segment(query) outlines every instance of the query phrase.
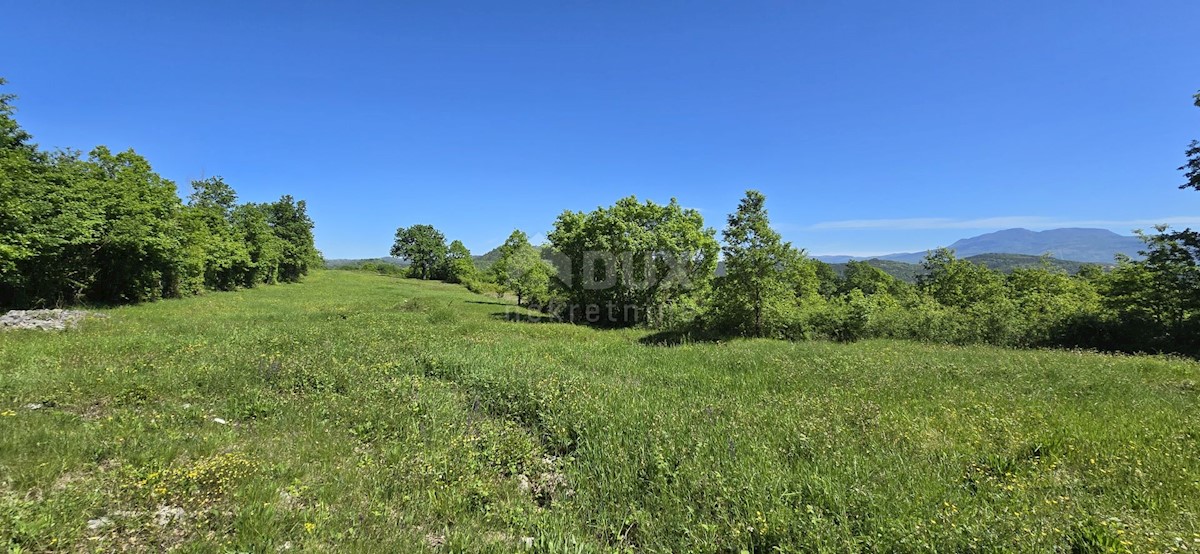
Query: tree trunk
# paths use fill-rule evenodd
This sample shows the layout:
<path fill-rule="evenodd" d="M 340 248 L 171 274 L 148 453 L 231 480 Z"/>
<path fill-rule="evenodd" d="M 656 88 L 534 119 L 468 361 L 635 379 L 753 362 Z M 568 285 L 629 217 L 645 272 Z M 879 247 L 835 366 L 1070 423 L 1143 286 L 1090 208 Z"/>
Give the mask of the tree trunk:
<path fill-rule="evenodd" d="M 761 317 L 762 319 L 762 306 L 761 299 L 755 302 L 754 312 L 755 310 L 755 337 L 761 337 L 762 335 L 761 329 L 762 325 Z"/>

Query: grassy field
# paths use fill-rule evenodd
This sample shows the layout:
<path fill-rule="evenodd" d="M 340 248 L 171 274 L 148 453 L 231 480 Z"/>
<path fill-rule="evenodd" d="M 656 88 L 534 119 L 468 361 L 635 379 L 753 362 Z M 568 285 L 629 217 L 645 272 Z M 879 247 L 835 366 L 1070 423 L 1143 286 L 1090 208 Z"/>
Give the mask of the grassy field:
<path fill-rule="evenodd" d="M 751 341 L 673 346 L 654 346 L 645 332 L 506 320 L 512 305 L 451 286 L 341 271 L 323 271 L 304 282 L 116 309 L 72 333 L 0 332 L 0 546 L 13 552 L 147 550 L 226 551 L 761 552 L 826 551 L 1200 551 L 1200 365 L 1190 361 L 1077 353 L 952 347 L 880 341 L 851 344 Z"/>

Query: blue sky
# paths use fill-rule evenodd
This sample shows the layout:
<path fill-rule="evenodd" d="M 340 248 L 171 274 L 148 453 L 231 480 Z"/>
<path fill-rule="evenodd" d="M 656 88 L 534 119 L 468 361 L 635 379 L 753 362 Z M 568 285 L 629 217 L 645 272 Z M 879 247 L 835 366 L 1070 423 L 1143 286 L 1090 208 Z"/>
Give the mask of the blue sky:
<path fill-rule="evenodd" d="M 135 149 L 181 187 L 200 176 L 223 175 L 245 200 L 266 201 L 287 193 L 308 200 L 320 247 L 329 258 L 385 256 L 396 227 L 429 222 L 480 253 L 500 243 L 514 227 L 542 236 L 563 209 L 588 210 L 630 194 L 695 207 L 717 229 L 747 187 L 766 192 L 772 219 L 786 238 L 816 254 L 865 254 L 920 250 L 1002 227 L 1104 226 L 1124 233 L 1159 221 L 1200 225 L 1200 194 L 1176 190 L 1186 142 L 1200 137 L 1200 112 L 1190 102 L 1200 85 L 1200 3 L 1190 0 L 1143 2 L 1073 1 L 938 2 L 565 1 L 555 2 L 27 2 L 6 4 L 0 26 L 6 45 L 0 68 L 18 99 L 18 119 L 43 147 Z"/>

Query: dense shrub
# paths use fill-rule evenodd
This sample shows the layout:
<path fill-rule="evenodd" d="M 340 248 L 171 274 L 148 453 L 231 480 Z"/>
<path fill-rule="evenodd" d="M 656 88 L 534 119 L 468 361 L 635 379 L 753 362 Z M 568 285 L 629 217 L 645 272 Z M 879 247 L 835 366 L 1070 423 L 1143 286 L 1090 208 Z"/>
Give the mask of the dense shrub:
<path fill-rule="evenodd" d="M 30 307 L 88 302 L 111 303 L 138 302 L 197 293 L 204 289 L 223 290 L 300 279 L 321 257 L 313 245 L 312 222 L 307 216 L 305 203 L 285 196 L 275 203 L 236 205 L 236 193 L 219 177 L 193 182 L 193 193 L 186 204 L 177 196 L 175 183 L 155 174 L 148 161 L 131 150 L 114 154 L 102 145 L 92 150 L 86 158 L 78 151 L 42 152 L 13 119 L 12 95 L 0 95 L 0 307 Z"/>

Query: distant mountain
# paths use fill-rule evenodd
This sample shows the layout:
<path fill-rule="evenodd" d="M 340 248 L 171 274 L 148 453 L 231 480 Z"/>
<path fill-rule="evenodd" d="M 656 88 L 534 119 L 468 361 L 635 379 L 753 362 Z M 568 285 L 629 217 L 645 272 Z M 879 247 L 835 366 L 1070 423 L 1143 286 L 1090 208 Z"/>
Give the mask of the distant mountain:
<path fill-rule="evenodd" d="M 1056 268 L 1071 274 L 1077 273 L 1086 265 L 1106 265 L 1056 259 L 1024 254 L 993 254 L 989 253 L 962 258 L 968 261 L 979 264 L 1004 273 L 1011 273 L 1014 269 L 1035 268 L 1041 268 L 1044 261 L 1052 268 Z M 921 264 L 882 259 L 869 259 L 861 261 L 878 268 L 898 279 L 914 284 L 924 271 Z M 838 275 L 843 275 L 847 267 L 847 263 L 829 263 Z"/>
<path fill-rule="evenodd" d="M 985 254 L 1019 254 L 1037 256 L 1048 254 L 1055 259 L 1091 263 L 1112 264 L 1117 253 L 1136 258 L 1144 245 L 1138 237 L 1121 235 L 1105 229 L 1064 228 L 1037 232 L 1026 229 L 1010 229 L 959 240 L 950 245 L 960 259 Z M 911 252 L 877 256 L 876 259 L 915 263 L 922 261 L 926 252 Z M 819 259 L 828 263 L 843 263 L 852 259 L 865 259 L 848 256 L 820 256 Z"/>

